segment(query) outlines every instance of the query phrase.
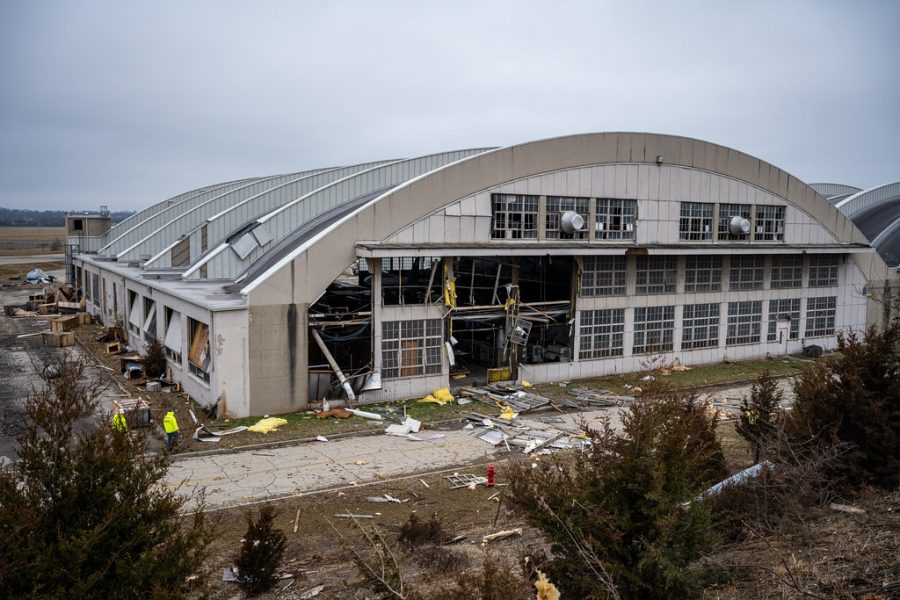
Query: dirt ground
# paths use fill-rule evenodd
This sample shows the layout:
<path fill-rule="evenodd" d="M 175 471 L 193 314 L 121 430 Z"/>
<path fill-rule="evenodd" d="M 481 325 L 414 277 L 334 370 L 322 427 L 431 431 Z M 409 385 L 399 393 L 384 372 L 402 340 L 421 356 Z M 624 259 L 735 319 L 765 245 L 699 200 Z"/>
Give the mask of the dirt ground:
<path fill-rule="evenodd" d="M 287 542 L 282 571 L 296 576 L 279 582 L 272 591 L 259 597 L 265 600 L 300 598 L 303 593 L 323 584 L 319 599 L 367 598 L 373 595 L 357 587 L 360 577 L 332 524 L 359 548 L 360 535 L 351 520 L 333 516 L 337 514 L 371 515 L 358 522 L 381 529 L 393 544 L 400 526 L 414 513 L 423 521 L 436 515 L 448 537 L 466 536 L 451 547 L 468 555 L 471 565 L 479 565 L 486 549 L 517 563 L 522 556 L 547 548 L 539 531 L 529 527 L 503 501 L 507 487 L 454 489 L 441 474 L 361 487 L 351 486 L 272 503 L 278 513 L 276 524 L 286 534 Z M 900 580 L 900 492 L 888 493 L 871 491 L 852 503 L 866 512 L 853 515 L 824 508 L 811 508 L 802 526 L 716 548 L 706 560 L 721 566 L 723 582 L 703 590 L 704 599 L 828 598 L 895 598 L 894 592 L 875 593 L 874 588 Z M 246 529 L 245 518 L 256 506 L 212 512 L 217 534 L 202 572 L 212 598 L 236 599 L 243 597 L 235 584 L 222 581 L 223 570 L 232 564 Z M 731 468 L 738 469 L 747 463 L 748 447 L 740 445 L 732 423 L 719 426 Z M 419 582 L 432 575 L 401 552 L 403 572 L 409 582 Z M 489 533 L 522 527 L 523 535 L 482 546 L 481 537 Z M 498 485 L 505 483 L 506 462 L 496 463 Z M 374 502 L 366 499 L 387 494 L 402 502 Z M 483 475 L 483 464 L 458 472 Z"/>
<path fill-rule="evenodd" d="M 14 256 L 24 254 L 29 254 L 53 252 L 60 252 L 64 247 L 66 240 L 66 227 L 0 227 L 0 256 Z"/>

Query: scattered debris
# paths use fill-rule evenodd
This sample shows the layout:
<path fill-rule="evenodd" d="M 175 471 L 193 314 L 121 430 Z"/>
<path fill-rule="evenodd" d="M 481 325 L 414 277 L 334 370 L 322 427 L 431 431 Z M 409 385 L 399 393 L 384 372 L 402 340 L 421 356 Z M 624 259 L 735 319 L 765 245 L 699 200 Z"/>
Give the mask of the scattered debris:
<path fill-rule="evenodd" d="M 299 524 L 299 520 L 301 509 L 299 508 L 297 509 L 293 528 L 293 533 L 297 533 Z"/>
<path fill-rule="evenodd" d="M 426 488 L 430 488 L 430 485 L 422 479 L 420 479 L 420 481 Z"/>
<path fill-rule="evenodd" d="M 268 417 L 262 419 L 255 424 L 248 427 L 246 430 L 257 433 L 267 433 L 276 430 L 277 428 L 287 424 L 289 422 L 285 419 L 276 417 Z"/>
<path fill-rule="evenodd" d="M 46 284 L 53 283 L 57 279 L 53 276 L 48 274 L 41 269 L 36 268 L 28 272 L 23 280 L 29 284 Z"/>
<path fill-rule="evenodd" d="M 320 442 L 328 442 L 328 439 L 324 436 L 318 435 L 320 436 L 316 436 L 316 440 Z"/>
<path fill-rule="evenodd" d="M 467 487 L 470 483 L 481 484 L 487 482 L 487 478 L 470 474 L 461 474 L 455 473 L 452 475 L 443 476 L 451 483 L 451 489 L 457 489 Z"/>
<path fill-rule="evenodd" d="M 388 494 L 384 494 L 380 496 L 371 496 L 366 498 L 368 501 L 373 502 L 385 503 L 389 502 L 394 503 L 401 504 L 404 502 Z"/>
<path fill-rule="evenodd" d="M 319 585 L 312 588 L 303 593 L 299 596 L 300 600 L 308 600 L 317 596 L 324 590 L 325 585 Z"/>
<path fill-rule="evenodd" d="M 482 544 L 486 544 L 498 540 L 505 539 L 509 537 L 518 536 L 522 536 L 522 528 L 516 528 L 516 529 L 501 531 L 496 533 L 483 536 L 482 540 Z"/>
<path fill-rule="evenodd" d="M 857 507 L 832 502 L 827 505 L 831 510 L 852 514 L 864 514 L 867 512 L 865 510 Z"/>
<path fill-rule="evenodd" d="M 208 428 L 203 424 L 199 423 L 193 434 L 192 438 L 199 441 L 206 442 L 219 442 L 221 437 L 224 436 L 242 432 L 248 430 L 248 427 L 244 426 L 238 426 L 227 430 L 215 431 Z"/>
<path fill-rule="evenodd" d="M 712 486 L 696 497 L 694 501 L 700 501 L 707 497 L 716 495 L 721 492 L 724 487 L 731 485 L 737 485 L 760 474 L 764 467 L 773 468 L 774 464 L 769 461 L 763 461 L 739 472 L 731 476 Z M 683 506 L 689 505 L 689 502 L 684 502 Z"/>
<path fill-rule="evenodd" d="M 384 417 L 381 415 L 376 413 L 359 410 L 358 409 L 348 408 L 347 411 L 356 416 L 362 418 L 371 420 L 380 421 L 384 420 Z"/>
<path fill-rule="evenodd" d="M 336 407 L 328 410 L 324 410 L 316 413 L 316 418 L 321 419 L 331 418 L 344 419 L 350 418 L 354 415 L 350 411 L 341 407 Z"/>
<path fill-rule="evenodd" d="M 363 519 L 371 519 L 375 517 L 373 515 L 355 514 L 334 514 L 333 516 L 336 518 L 342 518 Z"/>
<path fill-rule="evenodd" d="M 386 434 L 404 437 L 408 436 L 411 433 L 415 433 L 419 431 L 421 426 L 421 422 L 408 416 L 401 424 L 392 424 L 387 427 L 385 431 Z"/>

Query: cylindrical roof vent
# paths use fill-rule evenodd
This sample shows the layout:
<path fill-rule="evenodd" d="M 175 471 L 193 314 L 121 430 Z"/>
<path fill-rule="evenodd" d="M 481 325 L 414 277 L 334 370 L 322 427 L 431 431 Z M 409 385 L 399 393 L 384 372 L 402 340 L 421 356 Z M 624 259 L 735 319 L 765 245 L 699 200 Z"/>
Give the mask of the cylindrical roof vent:
<path fill-rule="evenodd" d="M 560 229 L 567 234 L 572 234 L 583 229 L 585 224 L 584 217 L 573 211 L 565 211 L 560 218 Z"/>
<path fill-rule="evenodd" d="M 747 235 L 750 231 L 750 222 L 746 218 L 739 216 L 735 216 L 730 219 L 729 227 L 730 233 L 734 235 Z"/>

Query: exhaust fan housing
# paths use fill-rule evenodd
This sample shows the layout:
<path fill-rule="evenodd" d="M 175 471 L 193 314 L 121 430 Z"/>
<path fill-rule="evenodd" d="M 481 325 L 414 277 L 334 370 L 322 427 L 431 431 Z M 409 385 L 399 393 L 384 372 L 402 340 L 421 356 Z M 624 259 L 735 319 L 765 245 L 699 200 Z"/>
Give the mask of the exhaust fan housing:
<path fill-rule="evenodd" d="M 734 235 L 747 235 L 750 231 L 750 222 L 746 218 L 739 216 L 735 216 L 730 219 L 729 227 L 730 233 Z"/>
<path fill-rule="evenodd" d="M 560 229 L 567 234 L 572 234 L 583 229 L 585 225 L 585 221 L 584 217 L 574 211 L 565 211 L 560 218 Z"/>

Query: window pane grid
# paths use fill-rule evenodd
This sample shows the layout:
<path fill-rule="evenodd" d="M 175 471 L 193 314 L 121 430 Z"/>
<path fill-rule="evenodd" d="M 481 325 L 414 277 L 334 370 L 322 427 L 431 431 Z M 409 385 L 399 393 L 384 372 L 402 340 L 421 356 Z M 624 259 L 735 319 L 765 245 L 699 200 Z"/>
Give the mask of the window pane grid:
<path fill-rule="evenodd" d="M 623 355 L 624 335 L 624 309 L 602 309 L 604 310 L 583 311 L 581 315 L 579 332 L 580 340 L 579 359 L 585 359 L 599 358 Z"/>
<path fill-rule="evenodd" d="M 764 257 L 760 255 L 732 255 L 731 260 L 729 290 L 762 289 L 764 281 Z"/>
<path fill-rule="evenodd" d="M 721 291 L 722 264 L 722 260 L 721 256 L 688 256 L 686 259 L 685 282 L 685 293 L 696 292 L 717 291 Z"/>
<path fill-rule="evenodd" d="M 719 346 L 720 307 L 718 303 L 685 305 L 683 309 L 682 330 L 682 349 L 688 349 Z"/>
<path fill-rule="evenodd" d="M 810 298 L 807 300 L 806 321 L 806 337 L 817 337 L 830 336 L 834 335 L 835 325 L 836 297 L 822 297 L 820 298 Z"/>
<path fill-rule="evenodd" d="M 771 288 L 775 289 L 802 288 L 803 259 L 802 255 L 772 255 Z"/>
<path fill-rule="evenodd" d="M 674 306 L 660 306 L 654 307 L 635 308 L 635 315 L 633 354 L 666 352 L 673 350 L 674 326 Z"/>
<path fill-rule="evenodd" d="M 634 239 L 635 235 L 634 227 L 637 216 L 637 200 L 597 198 L 596 203 L 596 209 L 594 229 L 594 238 L 606 240 L 621 240 Z"/>
<path fill-rule="evenodd" d="M 772 205 L 756 205 L 755 232 L 755 239 L 767 241 L 782 241 L 784 237 L 785 207 Z"/>
<path fill-rule="evenodd" d="M 545 239 L 587 239 L 589 232 L 586 226 L 584 230 L 578 231 L 573 234 L 568 234 L 560 230 L 561 214 L 567 211 L 573 211 L 585 218 L 586 225 L 588 220 L 590 208 L 590 198 L 582 198 L 549 196 L 546 198 Z"/>
<path fill-rule="evenodd" d="M 821 254 L 819 255 L 810 255 L 809 280 L 808 287 L 829 287 L 837 285 L 838 273 L 838 256 Z"/>
<path fill-rule="evenodd" d="M 586 297 L 601 296 L 624 295 L 626 282 L 626 264 L 624 256 L 595 256 L 584 258 L 583 263 L 584 268 L 581 278 L 581 295 Z"/>
<path fill-rule="evenodd" d="M 728 307 L 728 318 L 726 344 L 731 345 L 759 343 L 760 339 L 762 314 L 762 301 L 746 301 L 744 302 L 729 302 Z"/>
<path fill-rule="evenodd" d="M 710 203 L 682 202 L 680 206 L 680 216 L 679 239 L 686 241 L 700 241 L 712 239 L 713 210 L 714 205 Z"/>
<path fill-rule="evenodd" d="M 638 256 L 636 264 L 636 286 L 635 293 L 639 295 L 666 293 L 674 293 L 676 289 L 676 258 L 671 256 Z"/>
<path fill-rule="evenodd" d="M 751 217 L 751 209 L 750 205 L 744 204 L 719 204 L 718 240 L 746 240 L 748 236 L 744 235 L 735 235 L 730 232 L 730 222 L 733 217 L 740 216 L 750 221 Z"/>
<path fill-rule="evenodd" d="M 538 196 L 509 194 L 492 194 L 493 219 L 492 224 L 492 239 L 537 239 Z"/>
<path fill-rule="evenodd" d="M 769 320 L 767 342 L 777 342 L 777 324 L 779 320 L 789 319 L 790 323 L 789 340 L 799 339 L 800 299 L 781 299 L 769 301 Z"/>
<path fill-rule="evenodd" d="M 390 321 L 382 322 L 382 376 L 387 379 L 428 374 L 440 374 L 442 367 L 442 358 L 443 332 L 441 319 L 428 319 L 430 320 Z"/>

